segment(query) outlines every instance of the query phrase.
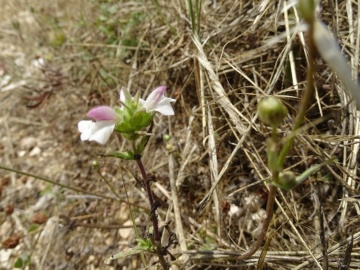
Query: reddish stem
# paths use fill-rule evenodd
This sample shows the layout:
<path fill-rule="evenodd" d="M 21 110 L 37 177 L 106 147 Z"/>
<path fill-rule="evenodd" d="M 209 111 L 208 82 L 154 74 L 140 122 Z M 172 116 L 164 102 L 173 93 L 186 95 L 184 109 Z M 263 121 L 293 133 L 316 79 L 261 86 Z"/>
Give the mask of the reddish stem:
<path fill-rule="evenodd" d="M 138 156 L 140 157 L 135 159 L 140 170 L 143 179 L 143 183 L 148 197 L 151 210 L 150 215 L 150 221 L 151 219 L 153 225 L 154 239 L 157 254 L 159 258 L 160 263 L 165 270 L 169 269 L 169 268 L 166 262 L 162 253 L 161 241 L 160 236 L 158 223 L 157 214 L 156 216 L 155 202 L 153 194 L 151 188 L 149 179 L 143 164 L 141 160 L 141 156 Z"/>

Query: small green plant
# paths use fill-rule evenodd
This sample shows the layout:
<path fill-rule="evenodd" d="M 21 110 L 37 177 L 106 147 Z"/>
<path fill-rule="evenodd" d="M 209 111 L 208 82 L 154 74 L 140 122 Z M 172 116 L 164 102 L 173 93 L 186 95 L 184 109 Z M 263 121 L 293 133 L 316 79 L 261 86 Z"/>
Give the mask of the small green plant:
<path fill-rule="evenodd" d="M 23 269 L 30 264 L 30 258 L 27 254 L 23 254 L 19 257 L 18 257 L 13 266 L 16 269 Z"/>
<path fill-rule="evenodd" d="M 336 161 L 336 159 L 329 159 L 320 164 L 314 165 L 297 177 L 292 171 L 284 170 L 284 161 L 293 145 L 295 137 L 299 132 L 304 121 L 306 112 L 311 104 L 311 99 L 314 97 L 315 59 L 316 50 L 320 55 L 338 76 L 347 90 L 351 98 L 355 101 L 357 108 L 360 108 L 360 90 L 357 84 L 351 80 L 350 69 L 341 53 L 337 42 L 316 15 L 316 0 L 298 0 L 298 8 L 303 18 L 308 25 L 308 37 L 307 41 L 308 53 L 308 62 L 306 82 L 306 87 L 301 101 L 300 108 L 295 120 L 291 133 L 283 141 L 278 139 L 277 128 L 287 115 L 287 110 L 279 98 L 271 96 L 261 100 L 258 105 L 258 115 L 260 120 L 265 124 L 271 127 L 271 137 L 267 139 L 266 146 L 268 165 L 271 172 L 270 188 L 266 210 L 266 217 L 263 223 L 263 227 L 257 240 L 251 249 L 240 257 L 240 259 L 246 259 L 253 255 L 260 247 L 264 239 L 273 215 L 273 210 L 277 188 L 280 188 L 287 191 L 292 189 L 301 183 L 328 163 Z"/>
<path fill-rule="evenodd" d="M 104 35 L 106 44 L 114 44 L 119 45 L 119 41 L 122 46 L 129 47 L 134 47 L 138 46 L 139 41 L 135 31 L 134 30 L 137 26 L 143 22 L 144 18 L 144 14 L 140 12 L 136 12 L 132 13 L 130 17 L 125 20 L 122 18 L 120 19 L 117 15 L 119 8 L 119 3 L 103 3 L 99 6 L 101 14 L 97 17 L 96 26 L 100 32 Z"/>
<path fill-rule="evenodd" d="M 161 243 L 161 235 L 160 228 L 156 212 L 160 204 L 155 198 L 152 191 L 151 184 L 153 180 L 148 175 L 141 159 L 145 148 L 151 135 L 153 124 L 153 117 L 157 111 L 164 115 L 174 115 L 174 111 L 170 103 L 176 100 L 163 96 L 166 90 L 166 86 L 160 86 L 151 93 L 146 100 L 141 99 L 137 93 L 133 98 L 127 90 L 120 90 L 120 105 L 113 108 L 106 106 L 99 106 L 92 109 L 86 114 L 94 120 L 83 120 L 78 123 L 78 128 L 81 133 L 81 140 L 86 141 L 95 141 L 101 144 L 105 144 L 113 132 L 117 132 L 127 139 L 130 145 L 130 150 L 119 152 L 113 152 L 106 155 L 125 160 L 135 160 L 142 176 L 142 183 L 144 187 L 149 201 L 150 207 L 149 218 L 152 223 L 151 231 L 147 232 L 148 237 L 141 239 L 137 239 L 138 245 L 134 248 L 124 251 L 112 256 L 105 261 L 107 264 L 114 260 L 145 252 L 155 253 L 158 257 L 161 265 L 163 269 L 170 269 L 163 255 L 170 254 L 167 250 L 170 245 L 177 243 L 176 238 L 173 233 L 169 246 L 163 246 Z"/>
<path fill-rule="evenodd" d="M 192 31 L 198 35 L 199 35 L 200 29 L 200 15 L 201 1 L 197 0 L 188 0 L 187 3 L 187 7 L 188 9 L 191 26 Z"/>

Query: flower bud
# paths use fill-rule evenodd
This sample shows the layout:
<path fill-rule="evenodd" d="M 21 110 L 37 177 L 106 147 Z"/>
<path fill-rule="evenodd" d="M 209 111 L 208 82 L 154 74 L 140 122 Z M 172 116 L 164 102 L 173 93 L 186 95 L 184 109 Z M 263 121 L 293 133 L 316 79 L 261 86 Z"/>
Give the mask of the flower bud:
<path fill-rule="evenodd" d="M 97 160 L 93 160 L 92 163 L 92 167 L 94 170 L 98 170 L 100 167 L 100 165 L 98 161 Z"/>
<path fill-rule="evenodd" d="M 165 142 L 169 142 L 171 140 L 171 136 L 167 134 L 165 134 L 164 136 L 163 134 L 163 139 Z"/>
<path fill-rule="evenodd" d="M 166 146 L 166 150 L 170 152 L 173 151 L 173 145 L 171 143 L 167 143 Z"/>
<path fill-rule="evenodd" d="M 279 125 L 284 119 L 287 115 L 288 112 L 286 108 L 281 101 L 276 97 L 270 96 L 261 100 L 258 105 L 258 113 L 260 120 L 264 123 L 273 127 L 275 127 Z"/>
<path fill-rule="evenodd" d="M 296 177 L 294 173 L 290 171 L 287 171 L 279 173 L 278 181 L 275 183 L 274 184 L 282 189 L 286 190 L 290 190 L 291 189 L 297 185 Z"/>

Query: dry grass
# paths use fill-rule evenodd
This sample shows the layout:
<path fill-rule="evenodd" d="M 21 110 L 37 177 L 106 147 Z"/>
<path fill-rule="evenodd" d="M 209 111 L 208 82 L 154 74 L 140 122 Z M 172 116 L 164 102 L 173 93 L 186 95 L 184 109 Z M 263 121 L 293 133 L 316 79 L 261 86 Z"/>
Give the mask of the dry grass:
<path fill-rule="evenodd" d="M 263 249 L 246 261 L 237 260 L 237 256 L 250 248 L 261 227 L 267 195 L 267 184 L 263 181 L 269 178 L 264 141 L 271 131 L 257 121 L 256 104 L 265 95 L 278 95 L 289 108 L 289 116 L 279 130 L 284 137 L 289 133 L 295 118 L 304 85 L 306 66 L 305 35 L 296 28 L 301 23 L 293 7 L 284 12 L 285 1 L 252 0 L 201 1 L 200 18 L 192 32 L 190 10 L 187 1 L 71 1 L 59 0 L 51 4 L 44 1 L 0 0 L 0 123 L 0 164 L 50 179 L 63 187 L 28 176 L 1 170 L 0 269 L 10 269 L 19 258 L 30 258 L 28 269 L 142 269 L 140 255 L 117 261 L 106 267 L 103 261 L 112 254 L 135 245 L 135 236 L 131 227 L 129 203 L 142 236 L 149 223 L 147 201 L 142 187 L 136 184 L 136 167 L 131 163 L 98 156 L 109 151 L 126 147 L 126 142 L 114 135 L 105 148 L 92 143 L 81 142 L 76 126 L 90 107 L 100 104 L 115 104 L 120 86 L 145 95 L 156 86 L 164 84 L 169 87 L 167 95 L 177 99 L 174 117 L 157 117 L 154 134 L 144 155 L 145 166 L 159 178 L 154 187 L 156 195 L 168 203 L 159 210 L 159 220 L 170 221 L 170 228 L 177 234 L 180 244 L 172 253 L 178 257 L 171 269 L 335 269 L 350 256 L 350 269 L 360 268 L 359 194 L 358 159 L 360 129 L 358 112 L 351 107 L 340 83 L 320 59 L 317 63 L 317 90 L 303 132 L 296 138 L 295 145 L 285 164 L 299 175 L 311 165 L 335 156 L 340 161 L 325 168 L 291 191 L 278 193 L 275 213 Z M 358 75 L 359 51 L 359 1 L 323 1 L 321 17 L 336 33 L 354 71 L 354 78 Z M 39 212 L 47 217 L 46 223 L 33 227 Z M 231 204 L 239 207 L 238 215 L 230 217 L 227 210 Z M 20 242 L 14 249 L 5 249 L 10 237 Z M 161 138 L 168 133 L 173 138 L 166 144 Z M 45 65 L 34 65 L 35 59 L 45 59 Z M 153 256 L 145 255 L 149 265 L 157 259 Z M 107 185 L 105 179 L 117 191 L 115 195 Z M 100 163 L 98 170 L 92 165 L 94 160 Z M 347 248 L 352 238 L 353 248 Z M 83 190 L 78 193 L 70 187 Z"/>

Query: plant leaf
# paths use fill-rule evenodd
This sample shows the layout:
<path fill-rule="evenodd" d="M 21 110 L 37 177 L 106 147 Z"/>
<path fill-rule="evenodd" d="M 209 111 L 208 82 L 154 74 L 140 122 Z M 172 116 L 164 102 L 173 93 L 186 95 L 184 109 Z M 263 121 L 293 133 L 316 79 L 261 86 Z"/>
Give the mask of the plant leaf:
<path fill-rule="evenodd" d="M 122 259 L 127 257 L 141 253 L 145 251 L 148 251 L 149 249 L 148 243 L 145 241 L 144 243 L 141 243 L 137 246 L 133 248 L 128 249 L 111 256 L 104 261 L 104 263 L 108 265 L 113 261 L 118 259 Z M 138 242 L 140 241 L 138 240 L 137 240 Z M 146 245 L 145 243 L 146 242 Z"/>
<path fill-rule="evenodd" d="M 127 151 L 123 152 L 114 152 L 107 154 L 106 154 L 102 156 L 109 157 L 113 157 L 124 160 L 135 160 L 134 155 L 135 154 L 131 151 Z"/>

